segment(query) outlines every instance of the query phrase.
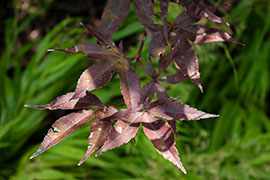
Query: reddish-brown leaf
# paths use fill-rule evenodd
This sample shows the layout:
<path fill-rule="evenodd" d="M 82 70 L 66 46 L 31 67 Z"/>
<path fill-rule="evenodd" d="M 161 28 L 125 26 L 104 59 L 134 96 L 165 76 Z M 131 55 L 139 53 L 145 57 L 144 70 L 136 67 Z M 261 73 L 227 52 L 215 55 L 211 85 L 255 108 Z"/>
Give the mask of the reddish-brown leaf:
<path fill-rule="evenodd" d="M 164 81 L 171 84 L 176 84 L 181 82 L 187 79 L 188 77 L 189 76 L 185 75 L 181 72 L 178 72 L 172 75 L 166 76 L 159 78 L 160 81 Z"/>
<path fill-rule="evenodd" d="M 49 130 L 42 143 L 40 147 L 37 151 L 37 152 L 33 154 L 30 158 L 31 159 L 38 155 L 39 154 L 45 151 L 59 142 L 71 133 L 79 128 L 90 120 L 95 117 L 95 111 L 91 110 L 82 110 L 82 111 L 69 114 L 69 115 L 62 117 L 55 122 Z"/>
<path fill-rule="evenodd" d="M 153 20 L 152 17 L 154 11 L 154 7 L 152 1 L 150 0 L 133 0 L 134 4 L 134 10 L 136 15 L 138 19 L 144 27 L 148 35 L 152 38 L 154 37 L 156 33 L 160 28 L 159 26 L 155 25 Z"/>
<path fill-rule="evenodd" d="M 189 25 L 189 24 L 197 22 L 197 20 L 192 18 L 187 12 L 182 12 L 184 13 L 179 14 L 176 18 L 174 22 L 175 25 L 178 26 L 185 25 Z"/>
<path fill-rule="evenodd" d="M 143 130 L 145 134 L 148 138 L 153 144 L 157 151 L 166 159 L 170 161 L 180 169 L 186 174 L 186 171 L 182 164 L 180 160 L 178 151 L 175 146 L 175 142 L 173 132 L 169 125 L 164 121 L 162 120 L 158 120 L 151 116 L 147 113 L 144 113 L 144 115 L 142 119 L 143 123 Z"/>
<path fill-rule="evenodd" d="M 203 32 L 201 34 L 197 35 L 196 36 L 194 40 L 191 40 L 195 43 L 201 43 L 218 42 L 231 42 L 236 43 L 240 45 L 244 45 L 241 42 L 237 41 L 231 37 L 228 33 L 224 32 L 224 31 L 213 28 L 203 27 L 205 26 L 201 26 L 199 27 L 203 29 Z"/>
<path fill-rule="evenodd" d="M 160 75 L 162 73 L 167 69 L 176 53 L 177 53 L 179 46 L 179 42 L 181 41 L 177 41 L 173 46 L 171 49 L 171 51 L 164 55 L 160 57 L 158 64 L 158 68 L 159 70 L 158 74 Z"/>
<path fill-rule="evenodd" d="M 157 94 L 158 99 L 166 99 L 170 97 L 168 95 L 165 88 L 157 81 L 156 81 L 154 85 L 155 85 L 155 90 Z"/>
<path fill-rule="evenodd" d="M 159 106 L 170 103 L 174 102 L 180 99 L 178 98 L 168 98 L 164 99 L 159 99 L 154 102 L 150 104 L 149 105 L 147 108 L 145 108 L 147 112 L 149 109 L 155 108 L 153 107 Z"/>
<path fill-rule="evenodd" d="M 151 64 L 150 61 L 147 61 L 147 68 L 143 67 L 141 67 L 142 70 L 147 73 L 150 77 L 155 78 L 158 76 L 155 70 Z"/>
<path fill-rule="evenodd" d="M 177 24 L 176 27 L 179 28 L 180 32 L 178 33 L 184 33 L 186 37 L 195 43 L 200 43 L 219 42 L 231 42 L 243 45 L 243 44 L 238 41 L 234 40 L 229 34 L 221 30 L 214 28 L 210 28 L 205 26 L 199 25 L 193 25 Z"/>
<path fill-rule="evenodd" d="M 120 22 L 124 20 L 127 16 L 129 12 L 130 2 L 130 0 L 110 0 L 106 5 L 105 9 L 104 9 L 100 25 L 99 26 L 99 32 L 109 37 L 116 32 L 119 27 Z"/>
<path fill-rule="evenodd" d="M 164 52 L 165 52 L 167 45 L 163 32 L 162 34 L 163 31 L 161 31 L 161 32 L 155 35 L 151 41 L 149 47 L 149 55 L 153 57 L 156 57 L 160 55 Z"/>
<path fill-rule="evenodd" d="M 106 48 L 110 50 L 115 50 L 113 51 L 118 52 L 118 48 L 116 47 L 114 43 L 110 38 L 110 37 L 100 33 L 101 32 L 98 32 L 94 29 L 93 28 L 82 23 L 80 24 L 93 36 L 97 39 L 98 43 L 102 45 Z"/>
<path fill-rule="evenodd" d="M 176 120 L 172 120 L 168 121 L 168 123 L 172 129 L 174 133 L 177 138 L 179 137 L 177 131 L 176 124 Z"/>
<path fill-rule="evenodd" d="M 116 57 L 116 55 L 111 53 L 111 51 L 107 49 L 102 47 L 99 45 L 91 43 L 82 43 L 77 45 L 76 45 L 66 49 L 65 50 L 61 49 L 50 49 L 47 51 L 56 51 L 63 52 L 71 54 L 74 54 L 81 53 L 92 59 L 110 60 L 117 58 Z"/>
<path fill-rule="evenodd" d="M 111 121 L 107 120 L 105 120 L 95 119 L 91 124 L 90 130 L 91 132 L 89 137 L 88 138 L 88 144 L 89 144 L 86 152 L 84 156 L 80 162 L 78 164 L 79 167 L 89 156 L 105 142 L 107 138 L 110 134 L 111 133 L 112 125 Z"/>
<path fill-rule="evenodd" d="M 39 109 L 47 109 L 51 110 L 62 109 L 64 110 L 69 109 L 88 109 L 90 105 L 100 106 L 104 106 L 104 104 L 94 95 L 90 93 L 87 93 L 86 96 L 79 99 L 70 99 L 74 96 L 74 92 L 70 92 L 65 95 L 63 95 L 54 100 L 48 104 L 44 105 L 24 105 L 27 107 Z"/>
<path fill-rule="evenodd" d="M 200 75 L 199 70 L 198 59 L 195 53 L 194 49 L 189 43 L 186 39 L 182 38 L 179 45 L 178 50 L 174 57 L 174 61 L 177 69 L 179 69 L 181 73 L 188 76 L 200 89 L 203 92 L 202 87 L 200 83 Z"/>
<path fill-rule="evenodd" d="M 160 17 L 162 21 L 163 19 L 163 34 L 165 41 L 168 45 L 169 42 L 168 37 L 168 26 L 167 19 L 168 7 L 169 3 L 168 0 L 160 0 L 160 11 L 161 9 Z"/>
<path fill-rule="evenodd" d="M 165 99 L 169 98 L 169 97 L 165 89 L 157 80 L 154 80 L 144 85 L 143 90 L 142 88 L 141 100 L 140 102 L 146 106 L 150 103 L 153 98 L 154 94 L 157 93 L 157 98 L 160 99 Z"/>
<path fill-rule="evenodd" d="M 192 18 L 199 19 L 206 18 L 213 22 L 227 24 L 225 25 L 229 26 L 229 23 L 223 19 L 214 14 L 209 10 L 205 7 L 203 7 L 192 0 L 181 0 L 180 3 L 180 4 L 186 8 L 188 13 Z"/>
<path fill-rule="evenodd" d="M 119 74 L 121 91 L 125 102 L 128 108 L 130 109 L 134 109 L 138 107 L 139 105 L 141 94 L 141 88 L 140 81 L 136 73 L 129 67 L 128 70 L 124 71 L 125 70 L 120 70 Z"/>
<path fill-rule="evenodd" d="M 155 92 L 155 86 L 153 81 L 150 81 L 150 82 L 144 85 L 142 89 L 141 99 L 140 103 L 146 105 L 150 103 L 154 96 Z"/>
<path fill-rule="evenodd" d="M 76 88 L 75 93 L 72 99 L 77 99 L 86 96 L 86 91 L 89 91 L 100 88 L 106 84 L 108 82 L 109 82 L 115 70 L 115 63 L 117 62 L 111 61 L 106 61 L 104 62 L 99 64 L 95 64 L 86 69 L 80 77 Z"/>
<path fill-rule="evenodd" d="M 214 117 L 218 117 L 218 115 L 210 114 L 203 112 L 184 104 L 174 102 L 172 103 L 168 103 L 163 105 L 157 106 L 147 111 L 150 113 L 155 116 L 163 118 L 169 120 L 196 120 Z"/>
<path fill-rule="evenodd" d="M 109 135 L 108 139 L 96 155 L 97 156 L 98 156 L 102 153 L 115 148 L 123 144 L 127 143 L 133 138 L 134 138 L 138 130 L 140 123 L 140 118 L 142 114 L 142 112 L 132 112 L 132 114 L 130 110 L 124 110 L 114 115 L 116 119 L 117 116 L 117 121 L 114 126 L 110 135 Z"/>

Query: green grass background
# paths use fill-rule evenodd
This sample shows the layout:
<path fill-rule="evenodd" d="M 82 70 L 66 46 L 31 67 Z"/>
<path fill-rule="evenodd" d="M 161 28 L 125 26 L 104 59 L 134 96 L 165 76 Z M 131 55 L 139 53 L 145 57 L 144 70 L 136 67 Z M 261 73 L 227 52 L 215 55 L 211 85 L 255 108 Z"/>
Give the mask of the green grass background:
<path fill-rule="evenodd" d="M 180 97 L 181 101 L 194 107 L 207 112 L 220 114 L 219 118 L 205 120 L 194 122 L 177 122 L 179 137 L 176 141 L 181 159 L 188 172 L 185 176 L 180 170 L 158 154 L 151 143 L 140 130 L 136 138 L 136 143 L 132 142 L 105 153 L 96 158 L 92 155 L 81 167 L 76 166 L 87 148 L 87 138 L 89 134 L 89 124 L 85 125 L 58 144 L 32 160 L 28 159 L 37 149 L 52 123 L 61 115 L 61 110 L 51 114 L 46 110 L 36 110 L 25 108 L 23 104 L 45 104 L 62 94 L 74 90 L 78 77 L 91 61 L 82 55 L 70 55 L 55 52 L 47 53 L 48 48 L 65 48 L 80 42 L 95 42 L 91 37 L 81 38 L 85 31 L 78 23 L 82 20 L 78 17 L 65 18 L 45 34 L 40 40 L 27 42 L 18 48 L 17 43 L 21 33 L 35 20 L 47 12 L 45 8 L 40 7 L 39 11 L 26 15 L 21 21 L 19 8 L 15 8 L 14 16 L 5 19 L 0 25 L 4 30 L 4 38 L 5 46 L 0 56 L 0 179 L 25 180 L 80 179 L 144 179 L 215 180 L 270 179 L 270 139 L 269 100 L 270 16 L 270 2 L 266 0 L 244 0 L 235 2 L 230 14 L 225 14 L 225 18 L 232 24 L 232 28 L 220 27 L 233 34 L 234 38 L 244 43 L 244 47 L 230 43 L 214 43 L 205 45 L 195 46 L 200 64 L 201 80 L 205 91 L 202 95 L 197 87 L 188 81 L 177 85 L 171 86 L 164 84 L 172 97 Z M 127 19 L 122 23 L 119 31 L 112 36 L 116 42 L 121 39 L 138 38 L 143 31 L 132 10 Z M 111 82 L 101 89 L 93 92 L 109 105 L 121 102 L 121 96 L 117 74 Z M 140 45 L 140 41 L 138 41 L 124 50 L 129 57 L 135 55 Z M 170 6 L 168 19 L 171 20 L 177 15 L 179 8 L 175 6 Z M 138 69 L 139 75 L 144 85 L 149 79 Z M 145 62 L 147 58 L 147 47 L 149 40 L 148 38 L 142 56 Z M 20 2 L 12 1 L 15 7 L 20 6 Z M 28 58 L 27 66 L 21 60 L 26 57 Z M 172 65 L 167 73 L 176 71 Z M 31 53 L 34 48 L 36 53 Z"/>

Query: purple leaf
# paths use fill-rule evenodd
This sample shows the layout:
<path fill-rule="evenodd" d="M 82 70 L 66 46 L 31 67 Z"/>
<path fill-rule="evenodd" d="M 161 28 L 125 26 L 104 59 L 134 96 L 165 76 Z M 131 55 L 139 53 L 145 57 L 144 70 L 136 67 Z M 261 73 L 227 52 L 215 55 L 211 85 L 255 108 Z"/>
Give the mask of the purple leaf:
<path fill-rule="evenodd" d="M 174 23 L 176 26 L 186 25 L 190 25 L 189 24 L 197 22 L 198 21 L 194 19 L 188 14 L 186 13 L 188 12 L 184 12 L 180 14 L 179 14 L 175 20 Z"/>
<path fill-rule="evenodd" d="M 173 132 L 169 125 L 165 122 L 162 120 L 158 120 L 146 113 L 145 113 L 142 119 L 143 123 L 143 130 L 145 134 L 148 138 L 153 144 L 157 151 L 166 159 L 170 161 L 180 169 L 186 174 L 186 171 L 182 164 L 180 160 L 178 151 L 175 146 L 175 142 Z"/>
<path fill-rule="evenodd" d="M 127 16 L 129 12 L 130 2 L 130 0 L 110 0 L 106 5 L 105 9 L 104 9 L 100 25 L 99 26 L 99 32 L 109 37 L 116 32 L 119 27 L 120 22 L 124 20 Z"/>
<path fill-rule="evenodd" d="M 94 95 L 90 93 L 87 93 L 85 97 L 78 99 L 70 99 L 74 96 L 74 92 L 70 92 L 65 95 L 63 95 L 54 100 L 48 104 L 44 105 L 24 105 L 27 107 L 39 109 L 47 109 L 51 110 L 62 109 L 64 110 L 69 109 L 88 109 L 90 105 L 100 106 L 104 106 L 104 104 Z"/>
<path fill-rule="evenodd" d="M 138 19 L 141 23 L 144 26 L 145 30 L 150 37 L 153 38 L 158 30 L 159 30 L 159 26 L 155 25 L 154 22 L 152 18 L 153 12 L 154 14 L 154 6 L 151 0 L 133 0 L 134 4 L 134 10 L 136 15 Z"/>
<path fill-rule="evenodd" d="M 185 80 L 189 77 L 185 75 L 181 72 L 178 72 L 172 75 L 162 77 L 158 80 L 163 81 L 164 81 L 171 84 L 176 84 Z"/>
<path fill-rule="evenodd" d="M 155 70 L 149 61 L 147 61 L 147 68 L 143 67 L 141 67 L 142 70 L 147 73 L 150 77 L 155 78 L 158 76 Z"/>
<path fill-rule="evenodd" d="M 210 28 L 205 26 L 199 25 L 190 25 L 180 24 L 175 26 L 178 28 L 179 28 L 180 32 L 178 33 L 184 33 L 186 37 L 195 43 L 200 43 L 219 42 L 231 42 L 243 45 L 243 44 L 238 41 L 234 40 L 229 34 L 221 30 L 214 28 Z"/>
<path fill-rule="evenodd" d="M 221 30 L 216 29 L 214 28 L 210 28 L 198 25 L 202 30 L 203 28 L 203 33 L 196 35 L 195 39 L 192 41 L 195 43 L 201 43 L 218 42 L 231 42 L 236 43 L 240 45 L 244 45 L 240 42 L 235 40 L 227 33 Z"/>
<path fill-rule="evenodd" d="M 177 53 L 179 46 L 179 42 L 181 41 L 177 41 L 171 49 L 171 51 L 164 55 L 160 57 L 158 64 L 159 73 L 158 73 L 159 75 L 167 69 L 176 53 Z"/>
<path fill-rule="evenodd" d="M 138 130 L 140 123 L 140 118 L 142 114 L 142 112 L 136 112 L 128 113 L 131 111 L 127 110 L 126 111 L 122 111 L 113 116 L 121 115 L 121 116 L 117 118 L 117 121 L 114 126 L 111 133 L 108 138 L 108 139 L 96 155 L 97 156 L 98 156 L 102 153 L 115 148 L 123 144 L 127 143 L 133 138 L 134 138 Z"/>
<path fill-rule="evenodd" d="M 225 25 L 229 26 L 229 23 L 221 18 L 212 13 L 211 11 L 204 7 L 203 7 L 192 0 L 181 0 L 180 3 L 182 6 L 186 7 L 187 11 L 187 12 L 192 18 L 199 19 L 206 18 L 213 22 L 227 24 Z"/>
<path fill-rule="evenodd" d="M 176 120 L 172 120 L 168 121 L 168 123 L 172 129 L 174 133 L 177 138 L 179 137 L 177 131 L 176 124 Z"/>
<path fill-rule="evenodd" d="M 96 31 L 96 30 L 89 26 L 85 25 L 82 22 L 81 24 L 90 34 L 96 38 L 99 44 L 100 44 L 109 51 L 112 52 L 109 54 L 116 54 L 120 55 L 119 50 L 114 43 L 110 38 L 110 37 L 101 33 Z"/>
<path fill-rule="evenodd" d="M 90 130 L 91 132 L 89 137 L 88 138 L 88 143 L 89 145 L 87 150 L 84 156 L 80 162 L 78 164 L 79 167 L 90 155 L 104 143 L 111 132 L 112 127 L 112 123 L 111 122 L 108 118 L 118 112 L 117 111 L 115 108 L 111 107 L 104 107 L 103 111 L 96 111 L 96 118 L 91 124 Z"/>
<path fill-rule="evenodd" d="M 38 155 L 39 154 L 45 151 L 59 142 L 71 133 L 79 128 L 90 120 L 95 117 L 95 111 L 89 110 L 83 110 L 83 111 L 72 113 L 66 116 L 62 117 L 55 122 L 49 130 L 42 143 L 40 147 L 37 151 L 37 152 L 33 154 L 30 158 L 31 159 Z"/>
<path fill-rule="evenodd" d="M 157 106 L 161 106 L 162 105 L 171 103 L 176 101 L 180 99 L 178 98 L 166 98 L 164 99 L 159 99 L 149 105 L 146 109 L 147 110 L 151 109 Z"/>
<path fill-rule="evenodd" d="M 127 71 L 120 70 L 119 74 L 121 91 L 125 102 L 128 108 L 131 109 L 137 108 L 139 105 L 141 94 L 141 88 L 140 81 L 136 73 L 129 67 Z"/>
<path fill-rule="evenodd" d="M 163 19 L 163 34 L 165 41 L 168 45 L 169 42 L 168 37 L 168 27 L 167 29 L 168 25 L 167 20 L 168 7 L 169 3 L 168 0 L 160 0 L 160 11 L 161 9 L 160 17 L 162 21 Z"/>
<path fill-rule="evenodd" d="M 153 57 L 156 57 L 160 55 L 164 52 L 165 52 L 167 45 L 163 32 L 162 34 L 163 31 L 161 31 L 161 32 L 155 35 L 151 41 L 149 47 L 149 55 Z"/>
<path fill-rule="evenodd" d="M 105 142 L 107 138 L 110 134 L 111 133 L 112 125 L 111 121 L 107 120 L 105 120 L 95 119 L 92 123 L 90 129 L 91 132 L 89 137 L 88 138 L 88 143 L 89 145 L 85 154 L 81 161 L 78 164 L 79 167 L 89 156 Z"/>
<path fill-rule="evenodd" d="M 164 87 L 157 81 L 154 85 L 155 85 L 155 90 L 157 94 L 158 99 L 164 99 L 169 98 L 169 97 Z"/>
<path fill-rule="evenodd" d="M 141 103 L 144 104 L 146 106 L 150 103 L 153 98 L 153 97 L 156 92 L 157 94 L 158 99 L 165 99 L 169 98 L 169 97 L 166 91 L 163 86 L 161 86 L 157 80 L 154 80 L 144 85 L 143 90 L 142 88 Z"/>
<path fill-rule="evenodd" d="M 156 91 L 155 90 L 155 85 L 153 81 L 150 81 L 150 82 L 144 85 L 142 89 L 141 99 L 140 103 L 145 105 L 149 104 L 153 98 Z"/>
<path fill-rule="evenodd" d="M 184 104 L 178 103 L 173 102 L 173 103 L 164 104 L 164 105 L 157 106 L 147 111 L 154 116 L 155 116 L 169 120 L 196 120 L 214 117 L 218 117 L 219 115 L 210 114 L 203 112 Z"/>
<path fill-rule="evenodd" d="M 202 87 L 200 83 L 200 74 L 198 70 L 199 70 L 198 60 L 193 47 L 188 43 L 188 41 L 183 38 L 182 38 L 179 45 L 178 50 L 174 57 L 174 61 L 177 69 L 179 69 L 181 73 L 188 76 L 200 89 L 203 92 Z"/>
<path fill-rule="evenodd" d="M 122 39 L 118 45 L 118 48 L 121 54 L 122 52 L 123 54 L 124 49 L 123 42 Z"/>
<path fill-rule="evenodd" d="M 115 63 L 117 62 L 107 61 L 99 64 L 95 64 L 86 69 L 80 77 L 76 88 L 75 93 L 72 99 L 77 99 L 86 96 L 86 91 L 89 91 L 100 88 L 110 81 L 111 78 L 115 70 Z"/>
<path fill-rule="evenodd" d="M 66 49 L 65 50 L 61 49 L 51 49 L 47 51 L 56 51 L 63 52 L 71 54 L 74 54 L 81 53 L 92 59 L 97 59 L 110 60 L 115 59 L 115 55 L 113 54 L 108 50 L 96 44 L 90 43 L 83 43 L 76 45 Z"/>

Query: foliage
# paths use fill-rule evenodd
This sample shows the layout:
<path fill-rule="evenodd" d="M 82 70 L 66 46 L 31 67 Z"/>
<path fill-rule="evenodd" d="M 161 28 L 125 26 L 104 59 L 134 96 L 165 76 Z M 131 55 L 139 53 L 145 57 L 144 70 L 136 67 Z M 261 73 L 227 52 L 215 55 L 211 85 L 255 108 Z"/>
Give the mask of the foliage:
<path fill-rule="evenodd" d="M 24 142 L 36 139 L 36 134 L 40 138 L 44 133 L 41 127 L 47 124 L 48 120 L 41 121 L 47 112 L 20 109 L 16 112 L 10 112 L 13 116 L 3 118 L 6 104 L 1 106 L 1 128 L 0 132 L 4 134 L 1 140 L 1 176 L 5 179 L 13 174 L 12 179 L 91 179 L 102 178 L 119 179 L 123 178 L 174 179 L 268 179 L 267 169 L 269 169 L 269 136 L 265 133 L 269 133 L 269 120 L 267 108 L 269 100 L 269 65 L 266 60 L 269 56 L 269 42 L 264 40 L 269 39 L 269 13 L 268 6 L 258 5 L 268 2 L 256 1 L 241 1 L 231 13 L 229 20 L 236 33 L 235 39 L 239 39 L 247 45 L 244 49 L 233 45 L 225 46 L 221 44 L 203 46 L 203 52 L 200 47 L 195 46 L 201 64 L 200 68 L 203 73 L 202 83 L 206 89 L 203 96 L 187 82 L 183 82 L 181 86 L 170 86 L 163 84 L 171 95 L 183 97 L 182 102 L 187 102 L 209 112 L 215 112 L 220 111 L 221 117 L 217 120 L 205 120 L 200 122 L 186 123 L 177 123 L 178 131 L 181 132 L 177 141 L 177 148 L 185 153 L 182 160 L 189 170 L 188 175 L 183 175 L 175 168 L 160 157 L 145 138 L 139 129 L 136 146 L 130 143 L 116 150 L 104 154 L 98 158 L 92 158 L 85 162 L 84 166 L 77 168 L 73 166 L 81 157 L 85 142 L 84 138 L 88 136 L 88 127 L 84 126 L 61 143 L 33 161 L 28 160 L 33 150 L 32 145 Z M 39 90 L 32 93 L 34 88 L 43 87 L 46 82 L 28 72 L 31 79 L 36 80 L 36 84 L 28 88 L 24 93 L 30 93 L 23 103 L 40 104 L 47 102 L 63 92 L 67 92 L 75 87 L 69 84 L 75 81 L 86 62 L 81 55 L 75 63 L 82 63 L 82 65 L 74 66 L 74 55 L 70 61 L 64 54 L 58 53 L 41 56 L 41 59 L 49 57 L 54 58 L 51 62 L 56 62 L 53 67 L 60 64 L 63 60 L 67 60 L 62 68 L 72 68 L 72 75 L 65 73 L 61 74 L 57 78 L 61 77 L 62 81 L 52 81 L 53 86 L 44 86 L 49 88 L 42 88 L 42 99 L 35 95 Z M 133 33 L 132 26 L 141 29 L 137 22 L 132 23 L 133 9 L 128 18 L 120 25 L 119 33 L 114 34 L 113 38 L 124 37 Z M 103 102 L 108 103 L 114 101 L 119 94 L 114 91 L 108 91 L 107 85 L 93 93 L 99 96 L 106 91 L 107 96 L 101 98 Z M 8 90 L 7 97 L 1 95 L 1 102 L 5 98 L 5 102 L 16 103 L 9 98 L 15 96 L 26 98 L 22 92 Z M 81 29 L 77 28 L 77 36 L 65 34 L 73 39 L 64 39 L 65 43 L 73 44 L 81 33 Z M 113 78 L 108 87 L 117 89 L 117 78 Z M 41 71 L 52 71 L 52 65 L 42 65 Z M 10 55 L 13 62 L 21 61 L 13 57 L 18 51 L 11 50 Z M 4 130 L 9 126 L 3 126 L 3 120 L 7 123 L 13 122 L 12 129 Z M 17 90 L 21 89 L 13 78 L 10 82 Z M 41 119 L 37 123 L 37 118 L 27 119 L 36 112 Z M 27 127 L 31 127 L 35 121 L 37 125 L 32 130 L 33 135 L 31 136 Z M 7 72 L 9 68 L 4 68 L 3 74 L 9 78 L 11 77 Z M 147 49 L 143 48 L 141 57 L 146 57 Z M 139 48 L 140 44 L 135 48 L 129 54 L 135 54 Z M 63 25 L 60 32 L 54 35 L 63 37 Z M 56 69 L 51 76 L 56 76 L 59 69 Z M 21 76 L 17 76 L 17 82 L 21 82 Z M 49 45 L 45 50 L 57 45 Z M 13 117 L 20 118 L 15 123 Z M 19 128 L 23 123 L 27 124 L 23 128 Z M 146 39 L 146 47 L 149 43 L 149 39 Z M 221 56 L 223 49 L 226 56 Z M 176 70 L 170 67 L 171 72 Z M 209 61 L 207 66 L 203 63 Z M 22 58 L 27 53 L 22 53 Z M 147 84 L 147 79 L 142 81 Z M 148 78 L 140 74 L 138 76 Z M 38 62 L 36 67 L 41 66 Z M 25 111 L 23 114 L 17 112 Z M 19 166 L 16 165 L 19 159 Z M 10 43 L 15 41 L 6 41 Z M 4 146 L 9 144 L 13 146 Z M 13 27 L 17 26 L 16 22 Z"/>
<path fill-rule="evenodd" d="M 190 107 L 187 105 L 175 102 L 177 99 L 170 98 L 165 89 L 158 81 L 164 81 L 172 84 L 176 84 L 186 79 L 190 79 L 203 91 L 200 82 L 200 77 L 198 60 L 194 50 L 189 41 L 197 44 L 213 42 L 233 42 L 242 44 L 235 40 L 227 33 L 216 28 L 211 28 L 202 25 L 194 24 L 204 18 L 206 18 L 213 22 L 229 25 L 229 23 L 217 16 L 207 8 L 194 1 L 187 1 L 183 0 L 174 2 L 186 8 L 186 10 L 178 15 L 173 24 L 167 21 L 168 6 L 170 1 L 166 0 L 162 0 L 159 2 L 161 14 L 157 16 L 163 21 L 163 25 L 154 23 L 152 16 L 155 14 L 153 1 L 147 0 L 133 0 L 135 14 L 147 33 L 152 39 L 149 45 L 149 55 L 153 57 L 160 56 L 158 63 L 158 72 L 156 72 L 149 60 L 146 69 L 140 59 L 142 49 L 144 44 L 144 39 L 136 58 L 126 58 L 123 53 L 123 48 L 122 40 L 118 46 L 109 38 L 118 30 L 121 21 L 125 19 L 129 12 L 130 0 L 111 0 L 107 4 L 104 10 L 99 26 L 95 30 L 91 27 L 81 24 L 87 29 L 90 34 L 96 38 L 98 44 L 90 43 L 82 43 L 71 47 L 64 50 L 60 49 L 51 49 L 48 51 L 62 51 L 66 53 L 73 54 L 81 53 L 91 59 L 95 60 L 94 64 L 83 72 L 78 81 L 75 91 L 62 96 L 53 101 L 49 104 L 42 106 L 27 105 L 27 107 L 43 109 L 81 110 L 62 117 L 56 121 L 48 132 L 37 152 L 30 157 L 30 160 L 45 151 L 85 124 L 90 120 L 95 118 L 90 127 L 91 132 L 88 141 L 89 145 L 85 155 L 78 165 L 81 165 L 83 161 L 102 145 L 101 149 L 97 152 L 96 157 L 103 152 L 110 150 L 130 141 L 136 134 L 141 124 L 146 136 L 153 144 L 159 153 L 166 159 L 170 161 L 186 174 L 186 171 L 181 162 L 175 144 L 174 133 L 177 134 L 176 123 L 177 120 L 197 120 L 212 117 L 219 117 L 216 115 L 208 114 Z M 118 110 L 111 106 L 106 106 L 94 95 L 88 92 L 101 88 L 109 82 L 115 72 L 119 72 L 119 76 L 121 92 L 127 109 Z M 136 73 L 138 62 L 141 62 L 142 68 L 153 80 L 141 87 L 141 83 Z M 178 72 L 175 74 L 159 78 L 167 69 L 173 60 Z M 130 66 L 129 61 L 136 60 L 136 64 L 134 69 Z M 157 93 L 157 100 L 153 102 L 153 97 Z M 168 47 L 168 53 L 162 54 Z M 112 120 L 116 121 L 112 128 Z M 99 106 L 96 108 L 91 108 L 91 106 Z"/>

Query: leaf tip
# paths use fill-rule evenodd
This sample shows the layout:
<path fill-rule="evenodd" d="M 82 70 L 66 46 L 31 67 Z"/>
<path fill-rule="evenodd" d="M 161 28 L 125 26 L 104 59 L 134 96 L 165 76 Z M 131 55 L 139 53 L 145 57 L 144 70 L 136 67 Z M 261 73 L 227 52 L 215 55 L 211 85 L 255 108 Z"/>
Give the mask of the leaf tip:
<path fill-rule="evenodd" d="M 81 161 L 76 165 L 81 166 L 81 164 L 84 162 Z"/>
<path fill-rule="evenodd" d="M 37 156 L 39 153 L 37 152 L 35 153 L 29 158 L 30 160 Z"/>
<path fill-rule="evenodd" d="M 95 155 L 95 157 L 97 157 L 104 151 L 99 150 Z"/>
<path fill-rule="evenodd" d="M 187 174 L 186 170 L 183 168 L 181 169 L 184 174 Z"/>

